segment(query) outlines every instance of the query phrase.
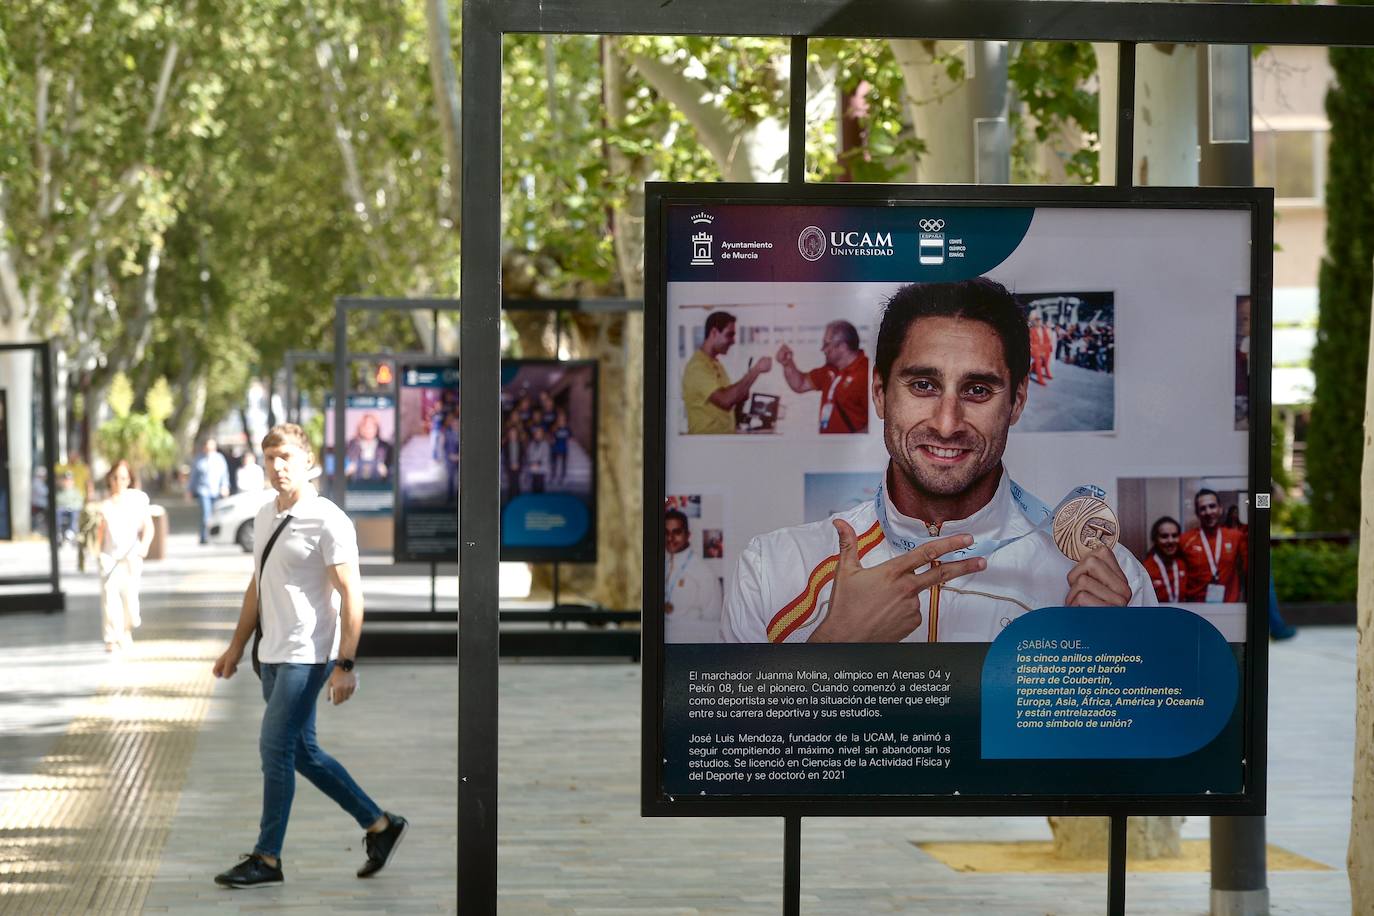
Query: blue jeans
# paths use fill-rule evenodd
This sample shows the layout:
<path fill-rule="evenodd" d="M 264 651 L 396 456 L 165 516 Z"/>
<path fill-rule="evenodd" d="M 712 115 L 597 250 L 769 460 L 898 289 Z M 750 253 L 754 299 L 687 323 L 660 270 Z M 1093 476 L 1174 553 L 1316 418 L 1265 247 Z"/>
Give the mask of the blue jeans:
<path fill-rule="evenodd" d="M 294 795 L 296 770 L 343 808 L 364 830 L 382 817 L 382 811 L 339 763 L 321 749 L 316 742 L 315 721 L 317 698 L 333 667 L 333 661 L 325 664 L 264 663 L 261 667 L 263 696 L 267 704 L 261 727 L 260 750 L 264 780 L 263 810 L 255 852 L 275 858 L 280 857 Z"/>
<path fill-rule="evenodd" d="M 201 518 L 200 533 L 200 543 L 207 543 L 209 538 L 209 523 L 213 508 L 217 500 L 216 496 L 206 493 L 202 493 L 197 496 L 199 502 Z"/>

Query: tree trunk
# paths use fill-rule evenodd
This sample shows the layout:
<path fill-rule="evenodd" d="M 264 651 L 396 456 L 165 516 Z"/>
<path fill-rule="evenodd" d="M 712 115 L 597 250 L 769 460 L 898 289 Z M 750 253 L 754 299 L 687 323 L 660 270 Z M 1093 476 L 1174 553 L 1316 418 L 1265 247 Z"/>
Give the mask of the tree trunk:
<path fill-rule="evenodd" d="M 1007 43 L 894 39 L 889 42 L 902 73 L 906 104 L 916 137 L 926 145 L 917 165 L 918 181 L 930 183 L 1002 183 L 1009 180 L 1010 140 L 1007 118 Z M 951 76 L 950 63 L 962 60 L 963 74 Z M 978 166 L 981 151 L 983 166 Z"/>
<path fill-rule="evenodd" d="M 1183 45 L 1137 46 L 1137 88 L 1134 113 L 1134 176 L 1136 185 L 1197 185 L 1196 47 Z M 1117 83 L 1117 46 L 1095 43 L 1100 79 L 1100 181 L 1105 184 L 1115 183 Z M 1179 855 L 1182 818 L 1166 816 L 1131 818 L 1127 843 L 1136 845 L 1133 854 L 1149 858 Z M 1049 818 L 1057 850 L 1106 849 L 1109 822 L 1104 818 Z"/>
<path fill-rule="evenodd" d="M 1117 128 L 1119 46 L 1113 42 L 1092 44 L 1097 65 L 1099 92 L 1098 98 L 1099 122 L 1099 184 L 1108 186 L 1116 184 L 1116 157 L 1118 145 Z"/>
<path fill-rule="evenodd" d="M 455 230 L 460 226 L 462 141 L 461 134 L 461 104 L 458 92 L 458 82 L 453 60 L 447 0 L 426 0 L 426 13 L 431 79 L 435 96 L 435 107 L 444 143 L 446 167 L 446 180 L 443 186 L 447 199 L 445 213 Z"/>
<path fill-rule="evenodd" d="M 1140 45 L 1137 49 L 1137 86 L 1135 110 L 1134 184 L 1141 186 L 1196 186 L 1198 182 L 1197 92 L 1197 45 Z"/>
<path fill-rule="evenodd" d="M 1105 817 L 1052 817 L 1047 818 L 1053 834 L 1054 852 L 1057 857 L 1068 859 L 1105 858 L 1109 852 L 1110 819 Z M 1144 859 L 1174 858 L 1182 855 L 1181 840 L 1179 830 L 1184 818 L 1172 816 L 1129 817 L 1127 832 L 1127 858 Z"/>
<path fill-rule="evenodd" d="M 1363 458 L 1360 491 L 1366 496 L 1361 505 L 1358 587 L 1356 711 L 1355 754 L 1351 825 L 1347 857 L 1353 913 L 1370 912 L 1374 907 L 1374 743 L 1367 739 L 1374 730 L 1374 542 L 1374 505 L 1367 495 L 1374 492 L 1374 362 L 1366 378 Z"/>

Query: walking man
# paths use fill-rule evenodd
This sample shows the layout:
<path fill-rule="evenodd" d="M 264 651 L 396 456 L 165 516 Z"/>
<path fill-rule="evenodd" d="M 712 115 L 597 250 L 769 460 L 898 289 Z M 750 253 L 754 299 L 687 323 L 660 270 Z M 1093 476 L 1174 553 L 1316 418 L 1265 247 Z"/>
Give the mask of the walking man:
<path fill-rule="evenodd" d="M 341 806 L 364 828 L 367 859 L 356 875 L 367 878 L 384 868 L 408 828 L 407 819 L 383 811 L 355 782 L 344 767 L 317 745 L 315 731 L 316 698 L 327 682 L 330 703 L 345 703 L 356 690 L 355 658 L 364 615 L 355 526 L 334 503 L 318 494 L 307 476 L 315 460 L 303 429 L 293 423 L 275 426 L 262 441 L 268 480 L 279 495 L 260 510 L 255 521 L 255 574 L 245 593 L 239 620 L 227 651 L 213 664 L 216 677 L 232 678 L 257 624 L 262 625 L 258 655 L 265 709 L 259 737 L 264 787 L 260 832 L 253 852 L 214 880 L 231 889 L 276 885 L 283 883 L 281 854 L 294 794 L 296 770 Z"/>
<path fill-rule="evenodd" d="M 217 442 L 212 438 L 204 441 L 201 455 L 195 459 L 189 484 L 190 494 L 199 502 L 201 519 L 200 544 L 207 544 L 209 539 L 209 522 L 215 501 L 230 494 L 228 464 L 224 457 L 217 449 Z"/>

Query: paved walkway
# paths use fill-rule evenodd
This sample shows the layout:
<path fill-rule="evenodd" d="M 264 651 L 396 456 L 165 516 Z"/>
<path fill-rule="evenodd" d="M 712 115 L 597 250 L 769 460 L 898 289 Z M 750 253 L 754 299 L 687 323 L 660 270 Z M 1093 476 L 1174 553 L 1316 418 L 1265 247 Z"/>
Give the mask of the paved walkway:
<path fill-rule="evenodd" d="M 0 616 L 0 912 L 449 912 L 456 908 L 456 671 L 450 664 L 363 662 L 361 693 L 345 707 L 320 709 L 320 737 L 384 805 L 407 815 L 415 825 L 394 865 L 371 882 L 352 876 L 363 857 L 357 826 L 302 780 L 284 854 L 288 882 L 280 888 L 238 893 L 214 888 L 210 878 L 253 844 L 260 796 L 256 743 L 261 704 L 251 672 L 216 684 L 207 669 L 227 638 L 250 562 L 232 548 L 203 548 L 174 535 L 169 560 L 150 566 L 145 582 L 145 624 L 132 652 L 112 660 L 101 650 L 93 582 L 72 572 L 64 578 L 71 609 L 62 615 Z M 781 891 L 781 822 L 755 819 L 643 819 L 638 816 L 639 670 L 629 664 L 524 662 L 501 665 L 501 912 L 519 914 L 777 913 Z M 838 818 L 803 821 L 803 911 L 808 913 L 1069 914 L 1100 914 L 1104 908 L 1105 876 L 960 874 L 916 847 L 916 841 L 1049 839 L 1044 819 Z M 1269 842 L 1330 867 L 1328 871 L 1271 872 L 1269 880 L 1276 914 L 1339 914 L 1351 912 L 1344 863 L 1353 754 L 1354 630 L 1313 628 L 1273 649 Z M 1131 875 L 1128 912 L 1144 914 L 1206 914 L 1209 879 L 1194 873 Z M 428 590 L 428 582 L 376 576 L 369 584 L 372 601 Z M 1189 819 L 1184 836 L 1206 837 L 1207 819 Z"/>

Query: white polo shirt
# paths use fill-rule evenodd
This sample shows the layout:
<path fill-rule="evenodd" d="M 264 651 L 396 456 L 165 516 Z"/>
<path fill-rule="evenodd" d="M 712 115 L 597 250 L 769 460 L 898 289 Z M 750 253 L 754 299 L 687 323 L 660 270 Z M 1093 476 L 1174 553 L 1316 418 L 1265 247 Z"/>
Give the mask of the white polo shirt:
<path fill-rule="evenodd" d="M 307 493 L 286 512 L 277 512 L 275 499 L 264 504 L 255 519 L 255 564 L 260 570 L 259 588 L 263 636 L 258 648 L 261 662 L 317 664 L 336 658 L 338 649 L 340 597 L 331 582 L 328 567 L 341 563 L 358 563 L 358 550 L 354 524 L 337 505 L 323 496 Z M 264 568 L 261 561 L 262 551 L 287 513 L 292 517 L 274 545 Z"/>

